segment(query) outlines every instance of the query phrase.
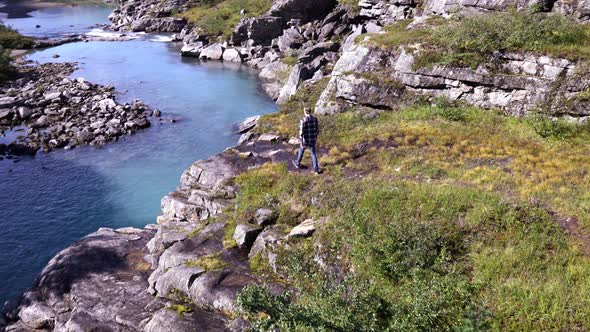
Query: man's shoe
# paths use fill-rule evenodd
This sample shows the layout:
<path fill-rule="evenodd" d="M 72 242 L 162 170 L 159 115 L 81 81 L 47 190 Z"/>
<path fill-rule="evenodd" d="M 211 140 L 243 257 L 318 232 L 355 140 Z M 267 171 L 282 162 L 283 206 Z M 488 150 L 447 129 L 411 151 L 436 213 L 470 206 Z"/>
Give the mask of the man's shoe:
<path fill-rule="evenodd" d="M 317 170 L 313 172 L 316 174 L 317 175 L 322 174 L 322 170 Z"/>
<path fill-rule="evenodd" d="M 297 169 L 299 169 L 302 167 L 294 160 L 292 160 L 292 162 L 293 166 Z"/>

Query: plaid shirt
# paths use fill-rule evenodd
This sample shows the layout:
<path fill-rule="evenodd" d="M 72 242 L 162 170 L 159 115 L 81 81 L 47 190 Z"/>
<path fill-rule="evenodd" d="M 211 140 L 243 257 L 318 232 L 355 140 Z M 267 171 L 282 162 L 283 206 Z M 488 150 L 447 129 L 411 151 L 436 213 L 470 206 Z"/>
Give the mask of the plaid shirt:
<path fill-rule="evenodd" d="M 302 145 L 309 147 L 314 147 L 317 142 L 317 137 L 320 131 L 318 122 L 317 118 L 311 115 L 305 115 L 300 122 L 300 130 L 299 135 L 302 140 Z"/>

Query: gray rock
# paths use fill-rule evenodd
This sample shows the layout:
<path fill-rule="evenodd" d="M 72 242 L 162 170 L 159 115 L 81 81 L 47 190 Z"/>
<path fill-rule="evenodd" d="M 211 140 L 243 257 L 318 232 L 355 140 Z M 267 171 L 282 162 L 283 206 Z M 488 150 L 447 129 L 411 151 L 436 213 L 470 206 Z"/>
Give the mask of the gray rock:
<path fill-rule="evenodd" d="M 202 42 L 193 42 L 195 43 L 184 44 L 181 50 L 181 54 L 182 56 L 193 57 L 199 57 L 201 53 L 204 48 L 204 43 Z"/>
<path fill-rule="evenodd" d="M 255 127 L 258 123 L 260 119 L 260 116 L 253 116 L 247 118 L 239 124 L 238 131 L 238 133 L 242 134 L 249 131 Z"/>
<path fill-rule="evenodd" d="M 52 329 L 55 325 L 56 315 L 54 311 L 46 305 L 36 302 L 32 304 L 28 305 L 22 309 L 19 313 L 19 317 L 24 324 L 29 327 L 35 329 Z"/>
<path fill-rule="evenodd" d="M 58 91 L 54 91 L 56 92 L 49 92 L 45 94 L 44 95 L 45 100 L 52 101 L 59 99 L 62 97 L 62 93 Z"/>
<path fill-rule="evenodd" d="M 85 130 L 80 131 L 77 136 L 77 139 L 82 142 L 84 143 L 88 143 L 94 140 L 95 136 L 94 133 L 89 131 L 85 129 Z"/>
<path fill-rule="evenodd" d="M 220 44 L 217 43 L 210 45 L 203 49 L 200 54 L 199 56 L 201 59 L 210 60 L 221 60 L 223 56 L 224 50 L 223 46 Z"/>
<path fill-rule="evenodd" d="M 270 15 L 282 17 L 286 22 L 293 19 L 298 19 L 306 21 L 322 18 L 331 11 L 337 4 L 337 0 L 317 0 L 313 1 L 303 0 L 279 0 L 274 1 L 273 5 L 269 12 Z"/>
<path fill-rule="evenodd" d="M 274 16 L 263 16 L 261 17 L 249 18 L 241 21 L 234 32 L 232 38 L 234 44 L 238 45 L 246 41 L 251 40 L 253 45 L 265 45 L 270 44 L 271 40 L 281 35 L 284 22 L 282 18 Z"/>
<path fill-rule="evenodd" d="M 30 109 L 25 107 L 19 107 L 17 112 L 18 112 L 19 117 L 24 120 L 29 118 L 33 113 L 34 112 Z"/>
<path fill-rule="evenodd" d="M 238 224 L 234 232 L 233 237 L 237 243 L 240 248 L 247 248 L 251 247 L 255 240 L 258 235 L 262 230 L 261 226 L 257 226 L 248 224 Z"/>
<path fill-rule="evenodd" d="M 243 144 L 253 139 L 256 135 L 255 133 L 251 132 L 247 132 L 243 134 L 242 134 L 239 139 L 238 144 L 239 145 Z"/>
<path fill-rule="evenodd" d="M 7 120 L 11 119 L 13 114 L 13 111 L 10 109 L 0 109 L 0 121 Z"/>
<path fill-rule="evenodd" d="M 312 219 L 308 219 L 303 222 L 291 230 L 288 235 L 289 238 L 298 237 L 308 237 L 312 235 L 315 231 L 316 229 L 316 225 L 315 227 L 316 222 Z"/>
<path fill-rule="evenodd" d="M 1 98 L 0 96 L 0 109 L 6 108 L 10 108 L 16 105 L 17 101 L 18 101 L 17 97 L 6 96 L 2 96 Z"/>
<path fill-rule="evenodd" d="M 190 288 L 195 280 L 206 271 L 198 267 L 189 267 L 181 265 L 164 269 L 160 268 L 153 272 L 149 279 L 150 287 L 149 289 L 152 294 L 162 297 L 170 298 L 170 292 L 174 290 L 179 290 L 186 294 L 188 294 Z"/>
<path fill-rule="evenodd" d="M 238 292 L 242 290 L 245 286 L 256 282 L 253 277 L 246 274 L 229 271 L 214 271 L 197 278 L 191 287 L 189 296 L 195 304 L 203 308 L 213 309 L 228 312 L 232 312 L 236 309 L 234 302 L 237 296 Z"/>
<path fill-rule="evenodd" d="M 267 208 L 262 208 L 257 210 L 256 211 L 254 220 L 256 224 L 265 227 L 274 224 L 276 221 L 277 217 L 276 213 L 272 210 Z"/>
<path fill-rule="evenodd" d="M 290 66 L 280 61 L 275 61 L 266 66 L 260 73 L 259 77 L 266 82 L 281 82 L 285 80 L 288 76 L 290 71 Z"/>
<path fill-rule="evenodd" d="M 206 331 L 224 331 L 226 319 L 223 315 L 211 313 L 197 308 L 192 308 L 193 312 L 186 313 L 181 317 L 172 309 L 164 309 L 160 310 L 153 315 L 143 330 L 145 332 L 159 332 L 168 331 L 183 332 Z"/>
<path fill-rule="evenodd" d="M 258 138 L 258 141 L 267 142 L 271 142 L 278 141 L 280 138 L 280 136 L 272 134 L 267 133 L 262 135 Z"/>
<path fill-rule="evenodd" d="M 231 49 L 226 49 L 223 53 L 223 61 L 227 62 L 240 63 L 242 62 L 242 58 L 240 53 L 234 48 L 229 48 Z"/>
<path fill-rule="evenodd" d="M 306 40 L 304 36 L 295 28 L 291 26 L 291 28 L 284 30 L 283 34 L 278 39 L 278 47 L 281 52 L 285 52 L 291 49 L 297 49 L 301 47 Z"/>

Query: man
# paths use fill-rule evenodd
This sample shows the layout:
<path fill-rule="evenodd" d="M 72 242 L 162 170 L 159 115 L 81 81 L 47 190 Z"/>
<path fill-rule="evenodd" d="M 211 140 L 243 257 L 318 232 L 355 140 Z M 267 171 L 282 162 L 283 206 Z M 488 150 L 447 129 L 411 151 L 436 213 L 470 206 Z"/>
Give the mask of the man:
<path fill-rule="evenodd" d="M 309 148 L 312 160 L 313 166 L 313 170 L 316 174 L 320 173 L 316 152 L 316 147 L 317 139 L 319 132 L 319 124 L 317 118 L 311 114 L 311 109 L 306 107 L 304 110 L 304 116 L 300 122 L 300 132 L 299 130 L 300 145 L 297 160 L 292 162 L 294 166 L 299 169 L 301 166 L 301 162 L 306 148 Z"/>

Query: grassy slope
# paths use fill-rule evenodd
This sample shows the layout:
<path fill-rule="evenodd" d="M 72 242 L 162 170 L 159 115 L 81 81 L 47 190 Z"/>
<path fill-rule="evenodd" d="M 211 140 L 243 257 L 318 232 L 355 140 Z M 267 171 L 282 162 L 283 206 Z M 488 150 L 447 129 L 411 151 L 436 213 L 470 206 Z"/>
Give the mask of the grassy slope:
<path fill-rule="evenodd" d="M 424 48 L 417 59 L 416 67 L 430 66 L 434 64 L 468 66 L 475 68 L 478 64 L 488 62 L 495 51 L 527 51 L 575 60 L 590 61 L 590 28 L 561 15 L 529 12 L 506 11 L 493 13 L 482 16 L 475 16 L 446 20 L 437 17 L 429 19 L 425 24 L 419 25 L 411 29 L 407 29 L 409 21 L 400 22 L 387 27 L 384 34 L 371 36 L 370 43 L 386 48 L 395 48 L 402 45 L 413 44 L 420 44 Z"/>
<path fill-rule="evenodd" d="M 232 220 L 245 220 L 258 207 L 271 206 L 280 211 L 279 223 L 293 225 L 309 217 L 329 217 L 331 221 L 321 226 L 313 240 L 292 241 L 290 249 L 279 254 L 280 275 L 268 272 L 268 265 L 257 256 L 252 269 L 303 291 L 299 295 L 273 296 L 262 287 L 250 287 L 241 294 L 240 301 L 245 313 L 262 331 L 273 326 L 286 330 L 482 330 L 590 330 L 588 315 L 590 277 L 589 244 L 584 236 L 590 227 L 590 180 L 586 172 L 590 167 L 590 132 L 587 127 L 551 121 L 540 115 L 521 120 L 478 109 L 440 101 L 435 105 L 412 104 L 394 112 L 385 112 L 375 119 L 366 119 L 354 112 L 319 118 L 323 128 L 321 143 L 330 152 L 320 158 L 327 169 L 325 177 L 288 173 L 284 165 L 273 165 L 246 173 L 238 179 L 241 189 Z M 313 105 L 326 81 L 303 90 L 278 113 L 263 117 L 259 130 L 272 130 L 287 137 L 295 135 L 301 102 Z M 557 222 L 568 217 L 578 221 L 578 236 L 568 236 Z M 319 269 L 312 259 L 318 256 L 342 270 L 345 275 Z"/>

